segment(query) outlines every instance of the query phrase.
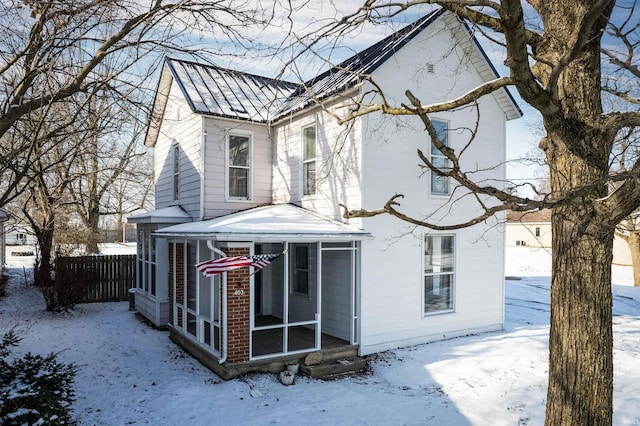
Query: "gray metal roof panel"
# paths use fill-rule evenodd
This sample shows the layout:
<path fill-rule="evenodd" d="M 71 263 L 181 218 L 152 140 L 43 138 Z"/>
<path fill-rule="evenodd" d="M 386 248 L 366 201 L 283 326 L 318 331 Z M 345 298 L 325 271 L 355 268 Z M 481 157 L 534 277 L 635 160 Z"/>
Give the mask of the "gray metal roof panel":
<path fill-rule="evenodd" d="M 211 65 L 207 65 L 173 59 L 167 59 L 167 63 L 179 86 L 192 110 L 197 113 L 246 120 L 262 122 L 269 120 L 272 115 L 271 111 L 275 111 L 282 102 L 298 89 L 298 84 L 240 72 Z"/>

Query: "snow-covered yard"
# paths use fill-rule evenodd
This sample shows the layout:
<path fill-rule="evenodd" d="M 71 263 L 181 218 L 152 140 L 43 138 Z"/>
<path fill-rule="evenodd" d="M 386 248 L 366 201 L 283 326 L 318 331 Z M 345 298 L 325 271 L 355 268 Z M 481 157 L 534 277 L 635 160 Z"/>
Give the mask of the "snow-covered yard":
<path fill-rule="evenodd" d="M 0 333 L 15 327 L 24 340 L 16 352 L 48 353 L 61 350 L 59 360 L 83 366 L 76 378 L 75 414 L 81 425 L 151 424 L 156 425 L 273 424 L 356 425 L 541 425 L 544 420 L 544 403 L 546 392 L 550 267 L 550 255 L 544 251 L 520 247 L 509 247 L 506 275 L 523 278 L 506 282 L 506 326 L 504 332 L 472 336 L 382 353 L 370 358 L 371 374 L 324 382 L 298 376 L 294 386 L 282 386 L 274 375 L 259 374 L 225 382 L 187 355 L 169 340 L 167 332 L 155 330 L 140 322 L 128 309 L 128 303 L 85 304 L 68 314 L 45 313 L 43 299 L 38 290 L 24 283 L 31 259 L 9 258 L 11 281 L 6 299 L 0 300 Z M 640 289 L 632 288 L 630 267 L 614 267 L 615 398 L 614 424 L 640 424 L 637 399 L 640 394 Z"/>

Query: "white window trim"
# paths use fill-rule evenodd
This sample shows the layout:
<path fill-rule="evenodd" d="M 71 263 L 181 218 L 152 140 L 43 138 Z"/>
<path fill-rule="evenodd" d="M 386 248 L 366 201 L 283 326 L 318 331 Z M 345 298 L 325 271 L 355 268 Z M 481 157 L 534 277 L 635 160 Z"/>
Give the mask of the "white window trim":
<path fill-rule="evenodd" d="M 303 125 L 300 130 L 300 178 L 300 199 L 308 199 L 312 198 L 316 196 L 318 191 L 317 179 L 318 167 L 318 128 L 317 123 L 314 119 L 314 121 Z M 304 157 L 305 144 L 304 141 L 304 130 L 314 126 L 315 132 L 315 140 L 316 156 L 311 160 L 305 160 Z M 316 180 L 315 185 L 314 192 L 310 194 L 305 194 L 305 181 L 304 164 L 314 162 L 315 162 L 316 168 Z"/>
<path fill-rule="evenodd" d="M 421 272 L 420 276 L 421 294 L 420 307 L 423 318 L 446 314 L 455 313 L 457 308 L 457 273 L 458 269 L 457 258 L 458 248 L 456 234 L 423 234 L 421 245 Z M 425 271 L 425 249 L 426 237 L 433 236 L 445 237 L 449 236 L 453 237 L 454 250 L 453 251 L 453 266 L 452 279 L 451 298 L 452 308 L 448 309 L 431 312 L 425 312 L 424 302 L 425 300 L 425 277 L 429 275 L 443 275 L 445 274 L 427 273 Z"/>
<path fill-rule="evenodd" d="M 155 299 L 158 290 L 157 287 L 157 242 L 152 235 L 153 229 L 144 228 L 138 231 L 138 238 L 142 240 L 137 246 L 136 254 L 137 268 L 141 268 L 142 273 L 137 272 L 136 285 L 137 289 L 143 292 L 148 298 Z M 155 256 L 152 260 L 151 255 L 154 251 L 152 246 L 155 250 Z M 156 279 L 155 287 L 153 283 L 154 274 Z"/>
<path fill-rule="evenodd" d="M 241 202 L 249 203 L 253 202 L 254 172 L 254 134 L 252 131 L 240 130 L 227 131 L 225 137 L 225 200 L 229 202 Z M 246 198 L 242 197 L 231 197 L 229 194 L 229 183 L 230 185 L 229 171 L 231 166 L 229 159 L 229 140 L 230 136 L 241 136 L 249 138 L 249 165 L 247 196 Z"/>
<path fill-rule="evenodd" d="M 179 189 L 180 181 L 180 148 L 178 142 L 174 141 L 171 148 L 172 164 L 172 173 L 171 177 L 172 181 L 172 193 L 171 200 L 172 198 L 172 203 L 176 204 L 179 202 L 180 194 L 180 187 Z M 176 164 L 177 166 L 177 172 L 176 169 Z"/>
<path fill-rule="evenodd" d="M 432 180 L 434 175 L 434 171 L 430 171 L 429 176 L 429 196 L 437 198 L 447 198 L 451 196 L 451 179 L 447 177 L 447 190 L 445 193 L 437 192 L 433 192 L 432 187 Z M 447 146 L 451 146 L 450 134 L 450 121 L 448 120 L 437 118 L 433 118 L 431 122 L 437 122 L 446 123 L 447 127 Z M 429 144 L 429 156 L 430 162 L 434 157 L 442 158 L 445 160 L 445 164 L 450 165 L 450 161 L 442 153 L 434 155 L 431 151 L 431 146 L 432 142 L 430 139 Z"/>
<path fill-rule="evenodd" d="M 295 249 L 290 251 L 294 254 L 290 268 L 290 279 L 291 283 L 290 288 L 290 295 L 309 299 L 311 297 L 310 288 L 310 283 L 311 265 L 310 261 L 311 243 L 293 243 L 290 245 L 294 245 L 306 246 L 307 252 L 307 268 L 297 268 L 295 264 L 296 262 L 296 258 Z M 296 291 L 295 287 L 297 283 L 295 271 L 305 271 L 307 274 L 307 293 Z"/>

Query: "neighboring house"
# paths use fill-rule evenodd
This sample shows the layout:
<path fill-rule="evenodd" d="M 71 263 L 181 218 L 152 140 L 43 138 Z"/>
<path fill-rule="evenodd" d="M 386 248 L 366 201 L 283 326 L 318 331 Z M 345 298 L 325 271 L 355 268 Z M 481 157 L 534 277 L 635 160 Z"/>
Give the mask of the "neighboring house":
<path fill-rule="evenodd" d="M 5 227 L 6 245 L 33 245 L 37 243 L 37 240 L 32 230 L 29 226 L 19 225 L 9 225 Z"/>
<path fill-rule="evenodd" d="M 225 379 L 245 371 L 269 368 L 268 361 L 303 357 L 308 353 L 342 345 L 354 348 L 360 355 L 457 336 L 502 329 L 504 293 L 504 233 L 494 224 L 443 232 L 414 228 L 390 216 L 344 220 L 340 203 L 352 209 L 381 207 L 396 192 L 405 194 L 402 209 L 410 214 L 438 210 L 431 220 L 452 224 L 479 211 L 471 197 L 459 198 L 454 206 L 437 210 L 449 201 L 455 185 L 417 167 L 416 149 L 422 149 L 437 164 L 447 165 L 416 118 L 398 121 L 376 114 L 360 117 L 348 125 L 339 125 L 332 113 L 344 113 L 354 99 L 369 93 L 373 86 L 361 75 L 369 74 L 391 100 L 402 101 L 408 88 L 426 105 L 458 96 L 498 75 L 467 27 L 451 14 L 439 11 L 423 18 L 302 85 L 201 64 L 167 58 L 159 82 L 145 144 L 154 148 L 156 210 L 128 219 L 138 225 L 138 279 L 135 308 L 157 326 L 168 326 L 172 338 Z M 505 180 L 505 122 L 522 114 L 506 89 L 478 100 L 478 107 L 436 114 L 431 117 L 448 145 L 458 151 L 466 145 L 480 115 L 475 141 L 464 149 L 463 166 L 476 169 L 478 179 Z M 205 279 L 193 265 L 217 257 L 283 252 L 288 252 L 260 272 L 247 267 Z"/>
<path fill-rule="evenodd" d="M 551 210 L 546 209 L 542 210 L 529 212 L 508 212 L 505 229 L 505 238 L 507 246 L 523 246 L 545 248 L 552 249 Z M 613 259 L 613 263 L 619 265 L 632 265 L 631 254 L 628 244 L 623 239 L 616 235 L 614 238 Z"/>
<path fill-rule="evenodd" d="M 512 245 L 551 248 L 552 241 L 551 236 L 551 209 L 528 212 L 508 212 L 505 229 L 506 241 L 507 246 L 514 246 Z"/>
<path fill-rule="evenodd" d="M 4 222 L 5 222 L 9 219 L 10 215 L 6 210 L 0 209 L 0 272 L 3 270 L 6 264 L 6 243 L 5 226 Z"/>

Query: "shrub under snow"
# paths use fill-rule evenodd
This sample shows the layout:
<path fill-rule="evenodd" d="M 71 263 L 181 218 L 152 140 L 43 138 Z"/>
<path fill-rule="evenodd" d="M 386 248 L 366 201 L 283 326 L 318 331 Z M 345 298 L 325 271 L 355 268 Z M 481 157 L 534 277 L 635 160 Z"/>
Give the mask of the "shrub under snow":
<path fill-rule="evenodd" d="M 10 359 L 10 346 L 17 346 L 20 340 L 12 330 L 4 335 L 0 344 L 0 424 L 7 425 L 66 425 L 74 423 L 71 414 L 71 405 L 74 396 L 73 389 L 73 380 L 78 368 L 73 364 L 62 364 L 56 360 L 58 354 L 52 353 L 46 356 L 27 354 L 20 358 Z"/>

